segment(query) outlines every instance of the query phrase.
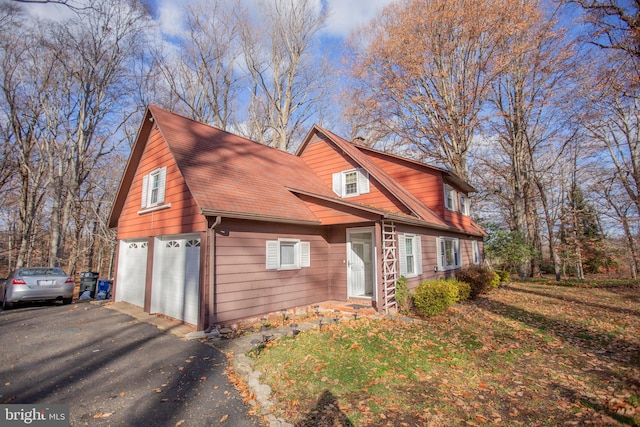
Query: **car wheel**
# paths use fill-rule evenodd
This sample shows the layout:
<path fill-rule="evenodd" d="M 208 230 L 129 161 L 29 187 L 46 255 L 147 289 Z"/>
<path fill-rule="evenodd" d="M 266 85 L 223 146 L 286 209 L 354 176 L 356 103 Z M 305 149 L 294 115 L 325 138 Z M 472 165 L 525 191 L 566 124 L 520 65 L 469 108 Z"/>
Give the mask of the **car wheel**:
<path fill-rule="evenodd" d="M 72 298 L 63 298 L 62 303 L 64 305 L 70 304 L 72 302 Z"/>

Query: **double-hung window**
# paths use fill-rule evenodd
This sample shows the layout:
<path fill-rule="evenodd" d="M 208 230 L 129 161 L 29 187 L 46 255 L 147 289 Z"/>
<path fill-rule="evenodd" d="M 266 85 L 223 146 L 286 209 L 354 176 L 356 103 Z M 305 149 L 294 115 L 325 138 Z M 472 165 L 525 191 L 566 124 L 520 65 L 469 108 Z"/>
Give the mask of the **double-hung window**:
<path fill-rule="evenodd" d="M 364 169 L 359 168 L 335 173 L 332 176 L 332 184 L 333 190 L 339 197 L 351 197 L 365 194 L 370 192 L 369 175 Z"/>
<path fill-rule="evenodd" d="M 420 236 L 410 234 L 398 235 L 398 253 L 400 273 L 402 276 L 409 277 L 414 277 L 422 274 L 422 257 L 421 240 Z"/>
<path fill-rule="evenodd" d="M 459 199 L 460 209 L 460 213 L 461 213 L 468 216 L 470 213 L 469 203 L 469 199 L 465 196 L 461 194 L 460 193 Z"/>
<path fill-rule="evenodd" d="M 310 266 L 310 242 L 303 242 L 298 239 L 283 238 L 266 242 L 266 269 L 287 270 L 298 269 Z"/>
<path fill-rule="evenodd" d="M 162 167 L 154 170 L 143 177 L 142 188 L 141 208 L 144 209 L 151 208 L 163 205 L 165 200 L 166 171 L 166 167 Z"/>
<path fill-rule="evenodd" d="M 480 264 L 481 260 L 480 256 L 479 245 L 478 241 L 474 240 L 472 242 L 472 250 L 473 264 Z"/>
<path fill-rule="evenodd" d="M 438 240 L 438 270 L 448 270 L 461 267 L 461 261 L 459 239 L 444 237 L 440 237 Z"/>
<path fill-rule="evenodd" d="M 445 208 L 453 211 L 457 210 L 457 194 L 454 188 L 446 184 L 444 186 L 444 196 Z"/>

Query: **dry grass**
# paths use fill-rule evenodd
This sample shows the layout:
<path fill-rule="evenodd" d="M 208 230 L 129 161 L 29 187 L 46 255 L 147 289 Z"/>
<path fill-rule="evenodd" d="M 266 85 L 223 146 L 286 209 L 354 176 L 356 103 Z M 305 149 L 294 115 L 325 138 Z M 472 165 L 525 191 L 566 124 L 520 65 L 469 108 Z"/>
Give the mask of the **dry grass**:
<path fill-rule="evenodd" d="M 264 372 L 262 380 L 273 387 L 279 415 L 298 426 L 399 426 L 430 425 L 438 426 L 477 425 L 522 426 L 591 425 L 640 426 L 640 291 L 639 287 L 619 286 L 603 288 L 556 286 L 543 283 L 513 283 L 494 292 L 472 305 L 457 306 L 446 314 L 417 323 L 386 319 L 357 319 L 273 342 L 257 359 L 255 368 Z"/>

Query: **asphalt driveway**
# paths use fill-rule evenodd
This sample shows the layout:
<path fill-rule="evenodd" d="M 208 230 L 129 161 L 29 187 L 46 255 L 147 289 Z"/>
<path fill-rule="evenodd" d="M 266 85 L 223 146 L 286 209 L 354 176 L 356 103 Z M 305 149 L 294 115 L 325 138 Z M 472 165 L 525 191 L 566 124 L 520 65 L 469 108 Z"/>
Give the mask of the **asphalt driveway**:
<path fill-rule="evenodd" d="M 248 407 L 243 403 L 237 392 L 228 382 L 224 373 L 227 363 L 223 354 L 216 349 L 194 340 L 188 341 L 162 331 L 150 324 L 142 323 L 127 315 L 93 304 L 82 303 L 64 306 L 34 305 L 0 312 L 0 404 L 69 404 L 71 426 L 87 425 L 92 426 L 258 426 L 260 422 L 247 414 Z"/>

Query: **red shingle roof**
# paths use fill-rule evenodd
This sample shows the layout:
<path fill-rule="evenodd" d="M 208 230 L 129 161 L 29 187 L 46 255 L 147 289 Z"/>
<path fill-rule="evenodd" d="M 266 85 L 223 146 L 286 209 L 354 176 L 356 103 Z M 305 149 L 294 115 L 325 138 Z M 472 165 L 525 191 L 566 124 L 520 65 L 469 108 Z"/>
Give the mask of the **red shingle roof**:
<path fill-rule="evenodd" d="M 149 133 L 152 119 L 162 135 L 191 193 L 203 214 L 209 216 L 219 215 L 231 217 L 284 222 L 320 224 L 320 221 L 298 195 L 302 194 L 338 204 L 358 208 L 358 203 L 348 203 L 338 197 L 307 165 L 301 157 L 270 147 L 150 105 L 125 171 L 110 217 L 109 225 L 115 228 L 124 202 L 124 197 L 131 183 L 144 148 L 144 142 Z M 387 212 L 372 207 L 362 206 L 363 211 L 376 212 L 385 217 L 441 229 L 462 230 L 457 226 L 447 223 L 411 193 L 393 179 L 357 147 L 316 124 L 306 138 L 316 132 L 324 134 L 347 155 L 368 171 L 370 175 L 408 207 L 415 217 Z M 473 223 L 472 230 L 463 230 L 477 234 L 485 234 L 480 227 Z"/>
<path fill-rule="evenodd" d="M 487 235 L 478 224 L 472 221 L 469 227 L 463 227 L 447 222 L 432 210 L 424 203 L 396 181 L 393 179 L 381 168 L 365 154 L 361 150 L 366 148 L 356 145 L 343 139 L 332 132 L 315 124 L 307 136 L 306 141 L 308 141 L 310 137 L 314 132 L 318 132 L 324 135 L 344 153 L 363 168 L 377 181 L 401 201 L 418 219 L 422 220 L 430 225 L 440 229 L 445 228 L 455 229 L 475 234 Z M 422 166 L 441 171 L 446 177 L 460 185 L 468 191 L 474 191 L 473 187 L 443 169 L 422 165 Z M 299 155 L 304 149 L 304 143 L 298 151 Z M 377 152 L 383 155 L 388 154 Z M 397 156 L 387 155 L 391 157 Z"/>
<path fill-rule="evenodd" d="M 150 105 L 149 110 L 154 118 L 194 198 L 203 212 L 209 214 L 232 214 L 236 216 L 259 217 L 300 222 L 320 222 L 302 201 L 286 188 L 291 187 L 313 193 L 330 196 L 335 196 L 306 165 L 299 157 L 169 112 Z"/>

